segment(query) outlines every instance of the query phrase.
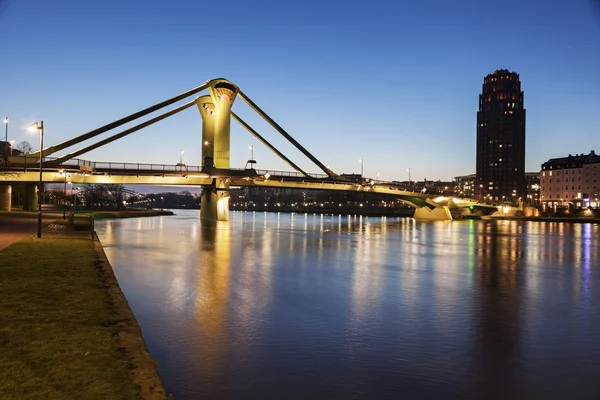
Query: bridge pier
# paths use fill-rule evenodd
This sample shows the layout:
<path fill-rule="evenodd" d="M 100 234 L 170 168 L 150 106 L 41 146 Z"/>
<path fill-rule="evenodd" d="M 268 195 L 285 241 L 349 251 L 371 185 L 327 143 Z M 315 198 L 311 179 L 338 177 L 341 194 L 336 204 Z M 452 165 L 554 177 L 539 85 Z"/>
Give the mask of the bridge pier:
<path fill-rule="evenodd" d="M 229 221 L 229 195 L 228 191 L 229 185 L 228 179 L 214 179 L 212 185 L 202 187 L 201 202 L 200 219 L 208 221 Z"/>
<path fill-rule="evenodd" d="M 33 211 L 37 210 L 38 199 L 38 195 L 37 184 L 33 183 L 29 183 L 25 185 L 23 204 L 23 211 Z"/>
<path fill-rule="evenodd" d="M 219 169 L 230 169 L 230 133 L 231 107 L 238 93 L 238 88 L 229 82 L 221 79 L 209 81 L 209 89 L 210 95 L 199 97 L 196 102 L 203 121 L 202 128 L 202 170 L 210 174 L 214 168 Z M 229 221 L 229 178 L 221 178 L 215 177 L 212 184 L 208 186 L 203 186 L 201 197 L 201 209 L 200 216 L 202 220 L 211 221 Z"/>
<path fill-rule="evenodd" d="M 8 184 L 2 185 L 0 185 L 0 211 L 11 211 L 12 186 Z"/>
<path fill-rule="evenodd" d="M 414 216 L 415 220 L 442 221 L 446 221 L 453 220 L 449 208 L 446 206 L 440 206 L 435 208 L 431 209 L 427 207 L 419 207 L 415 209 Z"/>

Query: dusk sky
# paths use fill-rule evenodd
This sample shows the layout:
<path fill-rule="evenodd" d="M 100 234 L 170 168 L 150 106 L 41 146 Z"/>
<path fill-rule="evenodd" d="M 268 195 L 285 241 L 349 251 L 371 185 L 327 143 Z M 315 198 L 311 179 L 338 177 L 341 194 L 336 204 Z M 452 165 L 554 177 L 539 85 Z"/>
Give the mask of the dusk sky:
<path fill-rule="evenodd" d="M 484 76 L 502 67 L 519 73 L 525 94 L 527 151 L 526 171 L 537 171 L 546 159 L 600 149 L 600 12 L 597 1 L 511 0 L 500 2 L 475 0 L 373 1 L 194 1 L 108 0 L 96 1 L 0 0 L 0 117 L 10 117 L 9 139 L 30 141 L 38 149 L 38 136 L 24 130 L 30 123 L 44 119 L 46 145 L 55 144 L 108 123 L 204 83 L 208 79 L 221 77 L 231 80 L 314 155 L 338 173 L 360 173 L 359 158 L 364 158 L 365 175 L 382 179 L 408 180 L 407 167 L 413 179 L 447 180 L 451 176 L 475 173 L 476 115 Z M 177 164 L 182 148 L 187 165 L 201 164 L 201 118 L 196 108 L 191 109 L 81 157 L 90 160 Z M 236 123 L 232 122 L 232 167 L 243 167 L 250 154 L 247 146 L 254 145 L 258 169 L 292 170 Z M 321 172 L 238 99 L 232 109 L 299 165 L 311 172 Z"/>

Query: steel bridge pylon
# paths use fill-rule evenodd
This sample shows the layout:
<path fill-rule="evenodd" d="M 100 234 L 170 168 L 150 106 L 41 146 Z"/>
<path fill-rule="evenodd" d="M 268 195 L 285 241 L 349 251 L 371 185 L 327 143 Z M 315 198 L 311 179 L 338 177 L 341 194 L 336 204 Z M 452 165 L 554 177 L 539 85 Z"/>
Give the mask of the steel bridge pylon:
<path fill-rule="evenodd" d="M 223 79 L 208 81 L 209 95 L 197 98 L 196 103 L 202 118 L 202 169 L 230 169 L 230 138 L 231 108 L 238 92 L 238 87 Z M 202 186 L 200 218 L 204 220 L 213 221 L 229 221 L 229 195 L 228 191 L 230 178 L 213 178 L 211 185 Z"/>

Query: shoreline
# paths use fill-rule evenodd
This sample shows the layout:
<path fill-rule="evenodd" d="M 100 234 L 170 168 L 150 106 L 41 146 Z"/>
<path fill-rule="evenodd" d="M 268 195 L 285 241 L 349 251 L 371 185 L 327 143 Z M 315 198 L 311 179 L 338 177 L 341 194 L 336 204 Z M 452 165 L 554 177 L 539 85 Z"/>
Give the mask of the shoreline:
<path fill-rule="evenodd" d="M 4 345 L 6 368 L 0 371 L 0 397 L 12 393 L 16 398 L 70 396 L 77 393 L 84 397 L 136 398 L 154 400 L 172 398 L 167 395 L 157 370 L 157 362 L 150 356 L 139 325 L 123 293 L 97 234 L 90 227 L 88 214 L 76 214 L 76 222 L 84 222 L 73 227 L 67 226 L 57 213 L 54 221 L 45 218 L 42 239 L 35 238 L 35 213 L 22 212 L 17 215 L 2 213 L 0 217 L 9 223 L 4 225 L 5 247 L 0 249 L 2 298 L 7 307 L 0 312 L 0 344 Z M 160 215 L 173 215 L 162 211 Z"/>
<path fill-rule="evenodd" d="M 132 371 L 134 384 L 140 388 L 140 399 L 163 399 L 168 398 L 156 367 L 157 363 L 150 355 L 143 337 L 141 329 L 126 298 L 119 285 L 113 270 L 102 245 L 94 230 L 94 248 L 97 258 L 96 265 L 98 276 L 103 283 L 103 287 L 112 301 L 112 306 L 122 319 L 119 325 L 120 329 L 116 334 L 119 344 L 134 367 Z"/>
<path fill-rule="evenodd" d="M 600 218 L 587 218 L 565 217 L 536 217 L 502 216 L 496 216 L 498 217 L 478 218 L 484 220 L 505 220 L 516 221 L 539 222 L 551 222 L 574 223 L 600 223 Z M 474 219 L 472 218 L 462 218 L 465 219 Z"/>

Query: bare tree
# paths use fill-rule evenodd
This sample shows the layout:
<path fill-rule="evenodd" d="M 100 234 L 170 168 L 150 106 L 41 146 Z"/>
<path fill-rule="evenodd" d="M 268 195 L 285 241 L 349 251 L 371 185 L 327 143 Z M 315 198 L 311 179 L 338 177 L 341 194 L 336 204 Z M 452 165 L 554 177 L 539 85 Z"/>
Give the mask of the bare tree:
<path fill-rule="evenodd" d="M 24 141 L 20 141 L 14 148 L 20 151 L 24 154 L 29 154 L 34 152 L 34 149 L 30 142 Z"/>
<path fill-rule="evenodd" d="M 84 199 L 85 203 L 88 208 L 121 208 L 124 198 L 124 186 L 120 184 L 84 184 L 82 188 L 81 194 Z"/>
<path fill-rule="evenodd" d="M 110 207 L 118 208 L 122 208 L 124 199 L 125 186 L 121 184 L 106 184 L 106 190 L 108 195 L 109 203 Z"/>

